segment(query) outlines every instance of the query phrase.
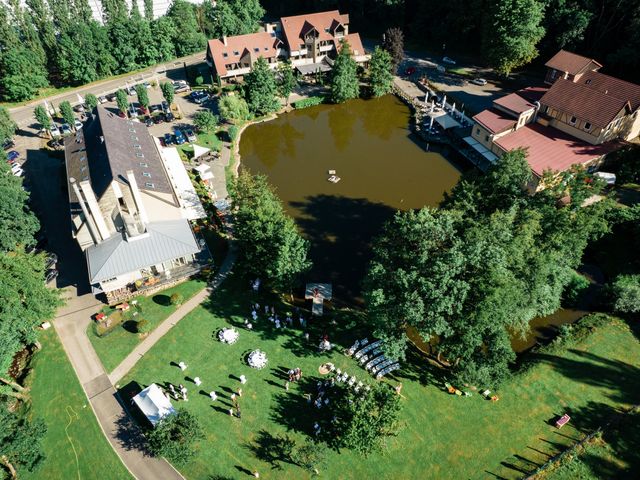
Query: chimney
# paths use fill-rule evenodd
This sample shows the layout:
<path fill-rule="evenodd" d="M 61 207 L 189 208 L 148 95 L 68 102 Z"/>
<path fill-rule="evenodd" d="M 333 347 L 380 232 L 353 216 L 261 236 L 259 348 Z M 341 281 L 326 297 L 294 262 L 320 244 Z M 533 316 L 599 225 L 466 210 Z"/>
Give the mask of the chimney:
<path fill-rule="evenodd" d="M 134 174 L 132 170 L 127 170 L 126 174 L 130 189 L 136 205 L 138 212 L 139 218 L 143 225 L 145 225 L 148 223 L 148 219 L 146 211 L 144 207 L 139 189 L 136 182 Z"/>
<path fill-rule="evenodd" d="M 96 198 L 92 188 L 90 182 L 85 180 L 80 182 L 80 186 L 88 204 L 91 214 L 101 238 L 101 240 L 109 239 L 110 233 L 101 212 Z"/>
<path fill-rule="evenodd" d="M 85 221 L 90 233 L 93 238 L 95 244 L 101 243 L 101 239 L 96 231 L 90 215 L 75 178 L 71 177 L 69 181 L 78 200 L 80 206 L 85 217 Z"/>
<path fill-rule="evenodd" d="M 228 46 L 227 37 L 228 36 L 223 36 L 222 39 L 222 43 L 223 41 L 224 46 Z"/>

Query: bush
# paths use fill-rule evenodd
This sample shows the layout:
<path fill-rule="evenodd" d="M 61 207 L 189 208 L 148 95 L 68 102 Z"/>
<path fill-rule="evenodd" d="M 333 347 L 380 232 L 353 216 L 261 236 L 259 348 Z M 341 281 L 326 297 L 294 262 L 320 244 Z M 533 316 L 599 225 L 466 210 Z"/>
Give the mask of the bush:
<path fill-rule="evenodd" d="M 235 141 L 235 140 L 237 137 L 239 132 L 239 128 L 237 126 L 233 125 L 229 127 L 228 131 L 228 135 L 231 142 Z"/>
<path fill-rule="evenodd" d="M 640 312 L 640 275 L 619 275 L 610 286 L 610 291 L 612 298 L 612 307 L 615 312 L 631 313 Z"/>
<path fill-rule="evenodd" d="M 94 323 L 94 331 L 98 337 L 105 337 L 112 332 L 119 326 L 122 324 L 125 319 L 120 311 L 113 311 L 105 320 L 98 322 Z"/>
<path fill-rule="evenodd" d="M 203 85 L 204 81 L 204 78 L 200 75 L 196 77 L 194 81 L 197 87 Z"/>
<path fill-rule="evenodd" d="M 149 321 L 145 319 L 141 319 L 137 321 L 136 326 L 136 331 L 139 333 L 148 333 L 151 329 L 151 325 Z"/>
<path fill-rule="evenodd" d="M 589 280 L 579 273 L 574 271 L 568 283 L 565 288 L 563 295 L 564 304 L 569 307 L 573 307 L 577 305 L 582 295 L 589 286 L 590 284 Z"/>
<path fill-rule="evenodd" d="M 296 109 L 300 109 L 307 108 L 313 106 L 319 105 L 325 102 L 325 97 L 319 96 L 313 96 L 308 98 L 294 102 L 293 103 L 293 107 Z"/>
<path fill-rule="evenodd" d="M 184 302 L 184 298 L 182 294 L 178 293 L 175 293 L 171 295 L 170 300 L 171 304 L 174 305 L 180 305 Z"/>

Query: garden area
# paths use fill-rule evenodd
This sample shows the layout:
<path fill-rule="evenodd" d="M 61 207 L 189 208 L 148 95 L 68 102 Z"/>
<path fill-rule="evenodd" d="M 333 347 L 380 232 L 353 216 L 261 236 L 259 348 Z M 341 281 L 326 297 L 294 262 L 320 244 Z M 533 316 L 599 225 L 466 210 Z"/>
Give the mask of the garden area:
<path fill-rule="evenodd" d="M 98 314 L 102 314 L 112 322 L 106 331 L 102 330 L 101 326 L 104 322 L 92 322 L 87 329 L 87 335 L 107 372 L 113 371 L 128 354 L 151 332 L 171 314 L 175 311 L 179 305 L 190 298 L 206 286 L 206 282 L 199 279 L 193 279 L 184 282 L 162 292 L 148 297 L 140 296 L 129 302 L 130 308 L 125 312 L 113 307 L 104 307 Z M 178 302 L 173 304 L 171 297 L 175 295 Z M 141 326 L 140 320 L 145 321 Z"/>
<path fill-rule="evenodd" d="M 39 334 L 39 340 L 43 348 L 36 353 L 27 383 L 31 388 L 31 410 L 34 416 L 44 419 L 47 429 L 42 444 L 46 457 L 40 468 L 33 472 L 22 472 L 20 478 L 25 480 L 36 479 L 83 479 L 96 478 L 97 472 L 108 472 L 108 478 L 116 480 L 131 478 L 104 436 L 53 327 Z"/>
<path fill-rule="evenodd" d="M 640 335 L 619 318 L 607 317 L 587 334 L 554 349 L 535 352 L 530 367 L 508 380 L 495 394 L 499 401 L 486 400 L 477 389 L 459 386 L 471 396 L 449 394 L 444 384 L 451 379 L 413 348 L 399 371 L 381 381 L 393 388 L 402 383 L 399 434 L 387 438 L 385 450 L 364 457 L 350 449 L 330 450 L 318 470 L 328 478 L 449 478 L 520 478 L 609 419 L 611 415 L 632 405 L 640 392 Z M 311 474 L 291 461 L 278 446 L 277 440 L 287 434 L 294 443 L 301 444 L 314 435 L 315 423 L 320 411 L 304 395 L 314 394 L 317 382 L 329 378 L 318 370 L 327 361 L 369 386 L 377 383 L 369 373 L 343 351 L 355 341 L 367 336 L 360 313 L 330 310 L 322 319 L 312 319 L 307 311 L 301 312 L 309 323 L 304 332 L 297 323 L 288 328 L 276 328 L 261 309 L 250 330 L 245 325 L 254 303 L 272 306 L 281 318 L 295 309 L 273 297 L 251 292 L 246 284 L 233 276 L 205 303 L 194 310 L 157 343 L 122 381 L 121 396 L 128 398 L 153 382 L 162 387 L 184 384 L 189 391 L 189 402 L 173 400 L 174 406 L 184 408 L 197 417 L 206 435 L 194 445 L 195 455 L 178 469 L 187 478 L 234 477 L 259 471 L 261 478 L 309 478 Z M 246 364 L 247 354 L 257 348 L 266 353 L 269 362 L 260 371 Z M 235 328 L 239 334 L 237 342 L 228 345 L 217 339 L 222 328 Z M 303 379 L 286 387 L 288 369 L 301 368 Z M 320 352 L 317 345 L 325 334 L 334 346 L 330 352 Z M 561 431 L 554 426 L 558 416 L 567 413 L 572 419 Z M 628 458 L 618 464 L 620 473 L 638 461 Z M 242 407 L 242 418 L 228 415 L 236 403 Z M 242 397 L 231 398 L 240 386 L 243 390 Z M 214 402 L 209 396 L 212 390 L 218 395 Z M 178 366 L 179 362 L 187 364 L 184 372 Z M 198 377 L 202 385 L 194 384 L 193 378 Z M 331 404 L 321 407 L 331 411 Z M 245 375 L 246 385 L 239 381 Z"/>

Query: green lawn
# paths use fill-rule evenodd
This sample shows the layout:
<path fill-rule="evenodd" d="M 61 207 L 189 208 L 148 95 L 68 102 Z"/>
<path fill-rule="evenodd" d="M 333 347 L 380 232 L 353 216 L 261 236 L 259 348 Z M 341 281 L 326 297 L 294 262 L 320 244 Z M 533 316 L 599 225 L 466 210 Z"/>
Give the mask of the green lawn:
<path fill-rule="evenodd" d="M 127 329 L 128 325 L 121 325 L 104 337 L 98 337 L 95 332 L 93 323 L 87 328 L 87 334 L 106 371 L 110 372 L 144 339 L 138 334 L 130 331 L 131 328 Z M 137 318 L 143 318 L 149 321 L 152 331 L 175 310 L 176 306 L 170 304 L 169 299 L 173 293 L 181 293 L 185 301 L 206 286 L 206 282 L 194 278 L 176 286 L 149 297 L 142 296 L 137 297 L 138 303 L 143 309 Z M 108 307 L 102 310 L 106 312 L 114 310 Z"/>
<path fill-rule="evenodd" d="M 109 480 L 126 479 L 132 478 L 120 461 L 100 429 L 99 425 L 53 328 L 42 332 L 39 339 L 42 345 L 42 350 L 36 354 L 28 383 L 32 385 L 32 414 L 45 420 L 48 430 L 43 442 L 46 458 L 41 468 L 31 473 L 25 472 L 20 478 L 24 480 L 49 479 L 88 479 L 103 478 L 107 471 Z"/>
<path fill-rule="evenodd" d="M 402 426 L 399 436 L 390 439 L 386 453 L 365 458 L 348 451 L 332 453 L 323 472 L 324 478 L 339 479 L 370 478 L 384 479 L 415 478 L 518 478 L 606 419 L 614 409 L 637 401 L 640 390 L 640 353 L 638 337 L 620 320 L 613 320 L 612 324 L 602 328 L 578 345 L 559 355 L 540 354 L 536 365 L 507 384 L 498 392 L 499 402 L 489 402 L 475 392 L 471 398 L 451 396 L 443 391 L 441 373 L 413 353 L 396 379 L 387 380 L 394 386 L 398 380 L 404 384 Z M 330 359 L 339 367 L 364 380 L 373 381 L 369 375 L 336 347 L 331 355 L 319 354 L 315 347 L 319 335 L 326 332 L 343 347 L 366 334 L 358 329 L 358 315 L 354 313 L 337 313 L 335 326 L 319 320 L 311 329 L 312 344 L 306 343 L 300 330 L 276 330 L 262 315 L 251 332 L 240 327 L 250 312 L 250 302 L 258 300 L 244 285 L 231 278 L 218 290 L 210 303 L 197 308 L 158 342 L 121 383 L 129 388 L 151 384 L 182 383 L 189 387 L 190 401 L 180 405 L 190 410 L 202 421 L 207 437 L 196 444 L 197 456 L 179 469 L 189 480 L 216 477 L 242 478 L 250 470 L 257 469 L 263 478 L 309 478 L 308 474 L 297 466 L 282 464 L 283 470 L 275 470 L 262 453 L 268 449 L 269 435 L 287 432 L 301 442 L 313 426 L 315 411 L 300 394 L 314 391 L 320 364 Z M 241 420 L 228 416 L 229 393 L 240 385 L 236 378 L 243 373 L 249 381 L 243 388 Z M 242 359 L 255 347 L 264 350 L 269 358 L 268 367 L 260 371 L 249 368 Z M 220 344 L 215 336 L 219 329 L 230 324 L 238 326 L 241 339 L 234 345 Z M 294 367 L 303 368 L 303 383 L 284 391 L 282 371 Z M 560 431 L 553 426 L 553 419 L 568 411 L 574 419 Z M 221 398 L 213 405 L 207 395 L 210 390 L 216 390 Z M 181 361 L 188 363 L 187 372 L 181 372 L 174 364 Z M 198 375 L 204 384 L 198 388 L 189 380 Z M 286 307 L 280 306 L 281 318 Z"/>

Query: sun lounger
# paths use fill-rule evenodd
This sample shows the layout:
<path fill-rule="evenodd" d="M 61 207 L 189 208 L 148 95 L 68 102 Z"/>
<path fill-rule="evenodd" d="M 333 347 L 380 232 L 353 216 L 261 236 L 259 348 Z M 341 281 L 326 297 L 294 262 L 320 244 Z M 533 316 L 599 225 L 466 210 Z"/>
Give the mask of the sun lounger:
<path fill-rule="evenodd" d="M 557 420 L 555 424 L 557 428 L 561 428 L 565 425 L 570 421 L 570 417 L 568 414 L 564 414 Z"/>

